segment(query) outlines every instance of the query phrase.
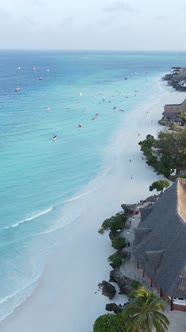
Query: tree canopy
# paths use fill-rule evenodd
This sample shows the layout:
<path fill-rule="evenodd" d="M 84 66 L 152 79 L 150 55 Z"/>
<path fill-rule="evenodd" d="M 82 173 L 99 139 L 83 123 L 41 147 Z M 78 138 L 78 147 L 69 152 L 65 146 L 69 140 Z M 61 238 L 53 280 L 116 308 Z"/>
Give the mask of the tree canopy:
<path fill-rule="evenodd" d="M 173 131 L 163 130 L 159 132 L 157 139 L 156 139 L 151 135 L 147 135 L 145 140 L 139 142 L 141 149 L 145 155 L 147 164 L 153 167 L 158 174 L 162 174 L 168 178 L 176 168 L 176 174 L 179 175 L 181 170 L 186 169 L 186 125 L 185 127 L 181 127 Z"/>
<path fill-rule="evenodd" d="M 103 315 L 97 318 L 94 324 L 93 328 L 93 332 L 125 332 L 125 323 L 123 318 L 121 314 L 115 314 L 117 315 L 111 314 L 105 314 L 107 315 Z"/>
<path fill-rule="evenodd" d="M 127 219 L 127 216 L 123 213 L 117 213 L 116 215 L 109 218 L 103 221 L 102 225 L 98 232 L 101 234 L 105 234 L 103 233 L 107 230 L 109 230 L 114 233 L 123 228 Z"/>
<path fill-rule="evenodd" d="M 164 332 L 168 331 L 169 321 L 167 317 L 161 312 L 164 311 L 165 305 L 162 299 L 157 296 L 154 292 L 149 292 L 143 287 L 139 287 L 130 294 L 130 297 L 132 300 L 127 307 L 123 310 L 122 314 L 126 324 L 126 332 L 151 332 L 155 329 L 156 332 Z"/>
<path fill-rule="evenodd" d="M 175 130 L 171 132 L 164 131 L 160 131 L 158 135 L 158 138 L 155 143 L 155 147 L 157 148 L 158 152 L 159 155 L 169 157 L 169 158 L 172 162 L 172 166 L 177 170 L 177 174 L 179 174 L 181 170 L 186 168 L 186 127 L 184 127 Z"/>
<path fill-rule="evenodd" d="M 157 190 L 157 192 L 163 192 L 164 189 L 169 187 L 170 184 L 168 180 L 159 180 L 154 182 L 150 185 L 149 189 L 150 191 Z"/>

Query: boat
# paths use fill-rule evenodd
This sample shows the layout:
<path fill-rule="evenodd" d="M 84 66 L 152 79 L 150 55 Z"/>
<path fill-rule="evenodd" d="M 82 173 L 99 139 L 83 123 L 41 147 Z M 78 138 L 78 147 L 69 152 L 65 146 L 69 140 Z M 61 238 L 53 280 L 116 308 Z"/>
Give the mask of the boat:
<path fill-rule="evenodd" d="M 21 91 L 20 87 L 16 87 L 15 90 L 15 92 L 20 92 Z"/>

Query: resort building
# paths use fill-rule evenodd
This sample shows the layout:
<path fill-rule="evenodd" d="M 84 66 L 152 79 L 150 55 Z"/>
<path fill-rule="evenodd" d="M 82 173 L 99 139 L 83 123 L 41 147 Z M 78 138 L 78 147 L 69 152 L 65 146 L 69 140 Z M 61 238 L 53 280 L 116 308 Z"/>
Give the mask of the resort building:
<path fill-rule="evenodd" d="M 137 262 L 137 266 L 143 270 L 143 276 L 147 276 L 149 278 L 151 286 L 155 287 L 159 290 L 160 296 L 166 296 L 170 305 L 171 310 L 177 310 L 186 311 L 186 179 L 178 178 L 176 182 L 161 195 L 158 201 L 149 207 L 140 209 L 141 215 L 141 219 L 138 228 L 134 229 L 135 238 L 133 245 L 133 254 Z"/>
<path fill-rule="evenodd" d="M 164 112 L 162 113 L 163 117 L 162 120 L 167 120 L 165 121 L 173 122 L 181 124 L 181 119 L 179 115 L 181 113 L 185 113 L 186 116 L 186 99 L 180 104 L 166 104 L 164 107 Z"/>
<path fill-rule="evenodd" d="M 172 67 L 169 74 L 167 74 L 161 79 L 168 81 L 168 85 L 170 85 L 177 89 L 175 90 L 185 91 L 186 89 L 186 67 Z"/>

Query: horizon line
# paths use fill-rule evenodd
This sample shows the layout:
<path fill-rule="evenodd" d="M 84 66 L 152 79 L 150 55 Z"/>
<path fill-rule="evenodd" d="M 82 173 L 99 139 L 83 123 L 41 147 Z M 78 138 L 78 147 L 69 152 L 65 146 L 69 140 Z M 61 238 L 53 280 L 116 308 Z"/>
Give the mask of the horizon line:
<path fill-rule="evenodd" d="M 139 49 L 133 50 L 127 49 L 129 50 L 117 49 L 113 49 L 115 50 L 109 49 L 82 49 L 67 49 L 69 48 L 63 49 L 55 49 L 39 48 L 31 49 L 33 48 L 28 49 L 22 48 L 0 48 L 0 52 L 13 51 L 34 51 L 38 51 L 57 52 L 146 52 L 169 53 L 167 52 L 176 53 L 186 53 L 186 50 L 141 50 Z"/>

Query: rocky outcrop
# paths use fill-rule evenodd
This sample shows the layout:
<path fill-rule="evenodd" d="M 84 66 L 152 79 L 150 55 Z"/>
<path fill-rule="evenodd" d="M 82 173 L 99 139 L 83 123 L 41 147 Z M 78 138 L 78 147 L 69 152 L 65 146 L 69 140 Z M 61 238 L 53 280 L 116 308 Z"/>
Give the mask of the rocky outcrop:
<path fill-rule="evenodd" d="M 110 300 L 115 296 L 116 292 L 116 290 L 114 286 L 108 282 L 104 280 L 105 281 L 101 281 L 103 282 L 98 285 L 102 288 L 102 295 L 107 296 Z"/>
<path fill-rule="evenodd" d="M 125 213 L 131 215 L 129 214 L 134 214 L 137 209 L 137 204 L 121 204 L 121 206 L 125 212 Z"/>
<path fill-rule="evenodd" d="M 122 311 L 121 307 L 122 309 L 122 306 L 118 306 L 118 305 L 114 303 L 109 303 L 111 304 L 106 304 L 105 310 L 106 308 L 106 310 L 111 312 L 112 311 L 116 314 L 121 312 Z"/>
<path fill-rule="evenodd" d="M 110 273 L 110 282 L 116 282 L 118 284 L 120 291 L 119 293 L 128 295 L 132 290 L 131 286 L 130 285 L 131 281 L 128 277 L 124 276 L 118 268 L 117 269 L 113 269 Z"/>

